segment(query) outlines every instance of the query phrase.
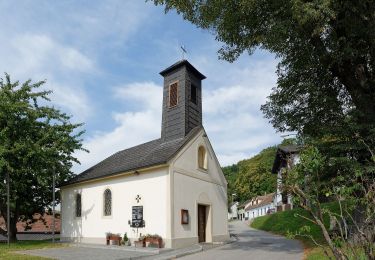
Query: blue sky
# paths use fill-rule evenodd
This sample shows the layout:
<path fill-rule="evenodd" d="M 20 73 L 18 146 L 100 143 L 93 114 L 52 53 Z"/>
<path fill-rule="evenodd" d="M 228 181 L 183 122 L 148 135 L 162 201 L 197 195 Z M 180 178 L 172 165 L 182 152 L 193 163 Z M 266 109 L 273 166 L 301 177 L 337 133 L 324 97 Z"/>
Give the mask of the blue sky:
<path fill-rule="evenodd" d="M 79 1 L 10 1 L 0 0 L 0 72 L 8 72 L 14 80 L 23 81 L 30 78 L 34 81 L 47 79 L 45 87 L 53 90 L 52 101 L 54 105 L 73 116 L 73 122 L 85 122 L 84 145 L 91 153 L 78 152 L 76 155 L 83 164 L 74 166 L 74 171 L 78 173 L 119 150 L 160 137 L 161 122 L 161 94 L 162 78 L 158 73 L 181 58 L 180 45 L 185 45 L 188 51 L 187 59 L 208 78 L 203 83 L 203 117 L 204 125 L 222 166 L 228 165 L 251 156 L 268 146 L 278 144 L 281 138 L 263 116 L 259 109 L 265 101 L 276 81 L 275 71 L 277 62 L 272 54 L 259 50 L 251 56 L 243 55 L 233 64 L 218 59 L 217 51 L 222 44 L 215 41 L 215 36 L 192 25 L 173 12 L 165 14 L 163 8 L 154 6 L 151 2 L 135 0 Z"/>

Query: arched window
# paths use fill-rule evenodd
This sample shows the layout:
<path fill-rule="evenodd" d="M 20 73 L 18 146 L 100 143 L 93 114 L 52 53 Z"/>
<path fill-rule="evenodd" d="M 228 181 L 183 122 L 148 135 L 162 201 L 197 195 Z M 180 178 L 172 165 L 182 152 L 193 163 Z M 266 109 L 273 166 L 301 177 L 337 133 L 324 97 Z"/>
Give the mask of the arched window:
<path fill-rule="evenodd" d="M 82 207 L 81 194 L 77 193 L 79 194 L 76 194 L 76 217 L 81 217 L 82 211 Z"/>
<path fill-rule="evenodd" d="M 202 146 L 201 145 L 198 149 L 198 167 L 205 170 L 207 169 L 207 158 L 206 149 Z"/>
<path fill-rule="evenodd" d="M 106 189 L 104 192 L 104 216 L 111 216 L 112 210 L 112 196 L 111 191 L 110 189 Z"/>

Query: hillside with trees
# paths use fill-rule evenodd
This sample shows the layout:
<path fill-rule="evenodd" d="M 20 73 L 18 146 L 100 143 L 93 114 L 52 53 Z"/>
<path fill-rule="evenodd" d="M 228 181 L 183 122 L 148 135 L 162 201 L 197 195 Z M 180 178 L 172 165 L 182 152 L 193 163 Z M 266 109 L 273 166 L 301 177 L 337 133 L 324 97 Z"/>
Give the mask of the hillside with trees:
<path fill-rule="evenodd" d="M 273 192 L 276 190 L 276 175 L 270 173 L 277 148 L 276 145 L 265 149 L 251 158 L 240 161 L 236 164 L 230 165 L 232 166 L 223 167 L 223 171 L 228 183 L 228 199 L 231 203 L 233 199 L 242 202 L 247 200 L 255 196 Z M 236 194 L 235 198 L 231 194 Z"/>
<path fill-rule="evenodd" d="M 233 200 L 242 202 L 259 195 L 263 195 L 267 193 L 271 193 L 276 191 L 276 175 L 271 173 L 272 168 L 278 146 L 283 145 L 296 144 L 297 140 L 293 138 L 288 138 L 283 140 L 281 144 L 273 146 L 267 147 L 251 158 L 242 160 L 235 164 L 228 166 L 222 168 L 228 183 L 228 203 L 231 203 Z M 233 194 L 237 194 L 234 197 Z"/>

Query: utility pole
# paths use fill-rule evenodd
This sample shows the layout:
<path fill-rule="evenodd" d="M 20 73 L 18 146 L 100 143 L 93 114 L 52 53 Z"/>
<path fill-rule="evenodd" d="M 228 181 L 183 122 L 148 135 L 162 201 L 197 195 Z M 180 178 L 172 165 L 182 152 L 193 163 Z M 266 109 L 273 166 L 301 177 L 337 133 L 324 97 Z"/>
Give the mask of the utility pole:
<path fill-rule="evenodd" d="M 6 174 L 7 192 L 7 239 L 8 247 L 10 247 L 10 179 L 9 172 L 7 169 Z"/>
<path fill-rule="evenodd" d="M 52 235 L 52 242 L 55 243 L 55 168 L 53 168 L 53 190 L 52 194 L 53 202 L 52 208 L 53 216 Z"/>

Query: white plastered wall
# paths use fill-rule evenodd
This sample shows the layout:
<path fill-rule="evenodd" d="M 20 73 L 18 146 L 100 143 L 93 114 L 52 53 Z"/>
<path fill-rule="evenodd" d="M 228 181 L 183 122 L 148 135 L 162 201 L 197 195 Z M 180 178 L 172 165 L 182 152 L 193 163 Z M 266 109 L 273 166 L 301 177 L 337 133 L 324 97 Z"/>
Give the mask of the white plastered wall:
<path fill-rule="evenodd" d="M 245 216 L 249 219 L 252 219 L 257 217 L 266 215 L 268 210 L 273 209 L 275 209 L 275 207 L 273 203 L 270 203 L 263 206 L 249 210 L 245 212 Z"/>
<path fill-rule="evenodd" d="M 141 234 L 157 234 L 167 240 L 167 215 L 169 214 L 167 204 L 168 167 L 151 170 L 146 172 L 142 172 L 138 175 L 133 174 L 125 176 L 102 180 L 74 186 L 62 188 L 62 225 L 61 236 L 63 240 L 67 240 L 91 243 L 105 243 L 105 232 L 119 233 L 123 236 L 126 231 L 130 238 L 136 238 Z M 128 222 L 132 217 L 132 206 L 138 206 L 143 204 L 143 211 L 145 223 L 145 228 L 136 229 L 129 226 Z M 108 217 L 103 215 L 103 191 L 108 188 L 112 191 L 112 215 Z M 82 217 L 78 218 L 75 217 L 75 194 L 78 192 L 82 194 Z M 138 203 L 135 199 L 138 194 L 142 198 Z"/>
<path fill-rule="evenodd" d="M 207 214 L 206 242 L 219 241 L 223 241 L 229 239 L 227 216 L 227 184 L 219 164 L 209 141 L 203 129 L 181 150 L 171 162 L 170 167 L 170 181 L 173 185 L 171 187 L 171 222 L 172 227 L 171 232 L 172 242 L 172 247 L 177 248 L 193 244 L 198 242 L 197 212 L 198 204 L 207 205 Z M 198 169 L 198 148 L 202 145 L 206 148 L 207 156 L 207 170 Z M 189 211 L 189 224 L 181 224 L 181 209 L 185 209 Z"/>

